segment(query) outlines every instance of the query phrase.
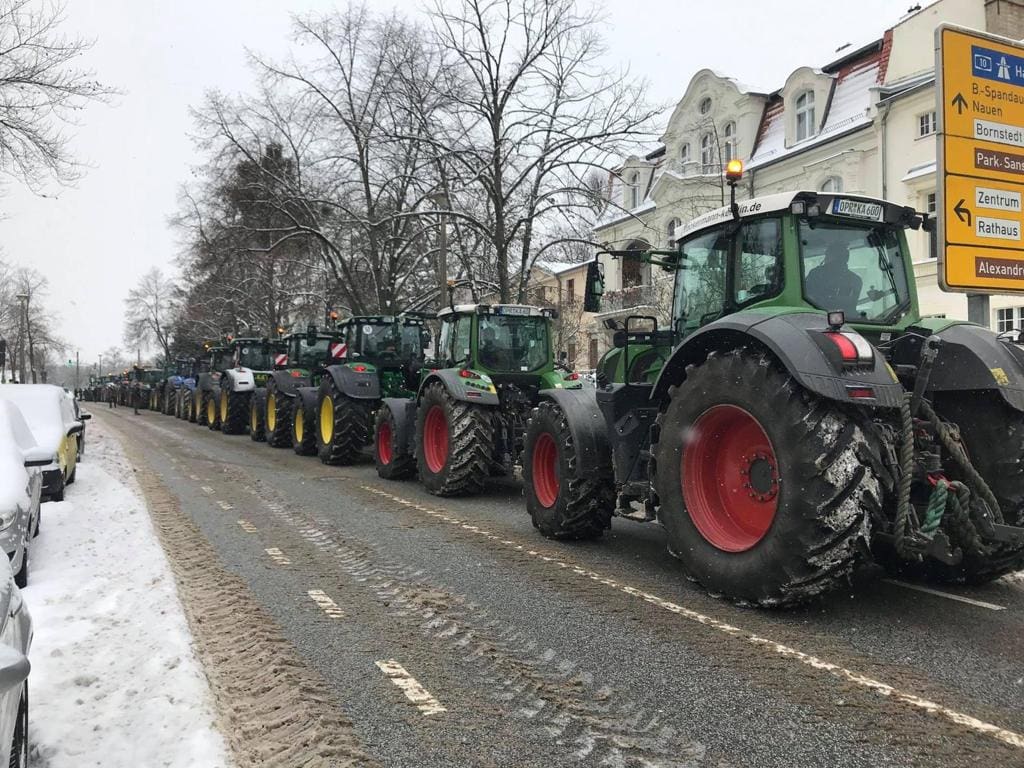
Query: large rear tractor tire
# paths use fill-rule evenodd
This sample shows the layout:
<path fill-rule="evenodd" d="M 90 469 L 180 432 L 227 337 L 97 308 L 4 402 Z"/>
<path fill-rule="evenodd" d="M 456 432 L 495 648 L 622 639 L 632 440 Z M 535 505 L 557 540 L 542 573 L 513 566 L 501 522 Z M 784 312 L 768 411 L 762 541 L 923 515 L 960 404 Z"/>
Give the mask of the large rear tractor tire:
<path fill-rule="evenodd" d="M 164 402 L 163 413 L 167 415 L 176 414 L 177 398 L 177 391 L 174 389 L 166 389 L 164 397 Z"/>
<path fill-rule="evenodd" d="M 194 417 L 193 422 L 201 426 L 208 426 L 206 421 L 207 413 L 207 401 L 210 395 L 207 391 L 197 389 L 194 394 Z"/>
<path fill-rule="evenodd" d="M 1024 525 L 1024 435 L 1024 414 L 1011 408 L 998 393 L 958 392 L 953 395 L 936 398 L 935 408 L 940 417 L 956 423 L 972 464 L 989 486 L 998 502 L 1006 524 L 1018 526 Z M 972 584 L 983 584 L 1012 572 L 1024 569 L 1024 546 L 1003 545 L 987 556 L 967 552 L 959 566 L 949 566 L 933 561 L 925 562 L 925 575 L 938 581 Z M 952 470 L 949 474 L 952 479 L 962 479 Z"/>
<path fill-rule="evenodd" d="M 314 455 L 317 451 L 316 422 L 316 414 L 312 412 L 313 408 L 305 408 L 301 396 L 296 396 L 293 400 L 293 411 L 291 421 L 292 448 L 297 455 L 308 456 Z"/>
<path fill-rule="evenodd" d="M 216 431 L 220 431 L 221 427 L 221 393 L 219 388 L 206 393 L 205 420 L 206 426 L 211 430 Z"/>
<path fill-rule="evenodd" d="M 292 446 L 292 399 L 287 397 L 273 388 L 269 388 L 266 395 L 265 418 L 266 437 L 268 445 L 277 448 L 283 448 Z"/>
<path fill-rule="evenodd" d="M 397 439 L 399 433 L 395 416 L 388 405 L 382 404 L 376 414 L 374 421 L 374 439 L 373 454 L 378 475 L 383 479 L 392 480 L 399 480 L 412 477 L 416 470 L 415 456 L 408 451 L 408 446 Z"/>
<path fill-rule="evenodd" d="M 233 435 L 244 434 L 249 424 L 249 408 L 251 397 L 251 392 L 238 392 L 226 390 L 222 390 L 220 401 L 220 410 L 221 430 L 224 434 Z"/>
<path fill-rule="evenodd" d="M 534 408 L 526 429 L 523 462 L 524 489 L 527 507 L 534 525 L 544 536 L 555 539 L 582 540 L 599 538 L 610 526 L 615 504 L 615 489 L 612 471 L 593 478 L 580 477 L 576 451 L 568 421 L 562 410 L 554 402 L 544 401 Z"/>
<path fill-rule="evenodd" d="M 685 383 L 672 390 L 671 401 L 659 419 L 660 439 L 654 450 L 656 487 L 660 503 L 659 517 L 666 530 L 670 552 L 680 560 L 688 574 L 710 592 L 740 602 L 773 607 L 804 602 L 847 582 L 869 539 L 867 509 L 880 507 L 882 487 L 871 466 L 859 458 L 872 448 L 858 422 L 833 402 L 811 395 L 763 353 L 744 348 L 719 354 L 712 352 L 702 365 L 688 367 Z"/>
<path fill-rule="evenodd" d="M 266 390 L 261 388 L 254 392 L 250 401 L 249 418 L 249 434 L 252 441 L 257 442 L 262 442 L 266 441 L 266 434 L 264 423 L 266 408 Z"/>
<path fill-rule="evenodd" d="M 318 457 L 326 465 L 350 465 L 358 459 L 362 448 L 370 442 L 371 401 L 351 398 L 339 390 L 333 380 L 328 377 L 318 394 L 316 441 Z"/>
<path fill-rule="evenodd" d="M 481 406 L 454 400 L 441 382 L 435 382 L 425 388 L 417 414 L 416 451 L 420 479 L 427 491 L 438 496 L 470 495 L 482 491 L 489 476 L 495 441 L 493 420 L 489 410 Z"/>
<path fill-rule="evenodd" d="M 195 423 L 197 419 L 197 409 L 194 403 L 196 403 L 198 392 L 194 390 L 186 390 L 183 396 L 182 409 L 182 418 L 190 423 Z"/>

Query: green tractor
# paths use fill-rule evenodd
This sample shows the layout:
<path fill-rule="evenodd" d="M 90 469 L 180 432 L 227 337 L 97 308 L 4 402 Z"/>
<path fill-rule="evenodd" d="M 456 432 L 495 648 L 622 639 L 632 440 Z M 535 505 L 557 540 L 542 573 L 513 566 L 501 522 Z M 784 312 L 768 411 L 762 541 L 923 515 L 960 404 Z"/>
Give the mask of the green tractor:
<path fill-rule="evenodd" d="M 220 418 L 219 399 L 219 381 L 224 371 L 233 365 L 234 349 L 228 344 L 214 346 L 206 345 L 205 361 L 198 374 L 192 400 L 193 422 L 211 429 L 219 429 Z"/>
<path fill-rule="evenodd" d="M 379 476 L 388 480 L 411 476 L 418 467 L 420 479 L 430 493 L 442 496 L 473 494 L 482 491 L 489 476 L 511 473 L 520 460 L 527 418 L 545 390 L 577 390 L 583 387 L 578 375 L 556 363 L 552 341 L 556 310 L 522 305 L 469 304 L 449 307 L 438 314 L 441 324 L 439 354 L 429 370 L 424 371 L 414 395 L 403 398 L 385 398 L 376 415 L 374 427 L 374 456 Z"/>
<path fill-rule="evenodd" d="M 250 402 L 257 388 L 264 387 L 273 370 L 275 357 L 283 351 L 283 345 L 279 340 L 251 337 L 229 338 L 230 358 L 222 356 L 219 364 L 230 361 L 227 366 L 219 369 L 219 373 L 206 406 L 207 410 L 207 425 L 212 429 L 221 431 L 225 434 L 245 434 L 250 422 Z"/>
<path fill-rule="evenodd" d="M 1024 348 L 974 324 L 920 315 L 905 229 L 933 229 L 934 222 L 913 209 L 859 196 L 796 192 L 754 199 L 702 215 L 684 228 L 675 250 L 612 253 L 613 258 L 637 259 L 675 274 L 670 328 L 660 328 L 654 319 L 632 317 L 614 328 L 614 345 L 598 366 L 596 389 L 545 391 L 528 424 L 523 465 L 527 509 L 541 534 L 561 540 L 599 537 L 615 516 L 663 524 L 670 551 L 707 591 L 741 602 L 773 606 L 803 602 L 847 582 L 857 565 L 870 561 L 944 580 L 981 583 L 1024 566 L 1024 365 Z M 604 277 L 596 260 L 590 265 L 584 309 L 599 312 Z"/>
<path fill-rule="evenodd" d="M 307 387 L 298 388 L 292 420 L 292 441 L 295 452 L 301 455 L 317 454 L 323 463 L 333 465 L 352 464 L 370 442 L 373 414 L 384 397 L 407 397 L 414 391 L 423 363 L 423 351 L 430 337 L 422 313 L 397 316 L 383 315 L 356 316 L 347 320 L 339 326 L 328 348 L 329 361 Z"/>
<path fill-rule="evenodd" d="M 293 333 L 281 338 L 285 349 L 274 357 L 275 366 L 267 380 L 266 387 L 256 391 L 253 397 L 250 419 L 250 437 L 256 441 L 265 441 L 272 447 L 292 447 L 292 417 L 295 407 L 293 402 L 298 396 L 298 390 L 304 387 L 317 386 L 324 367 L 331 361 L 332 342 L 340 341 L 339 334 L 328 329 L 318 330 L 316 326 L 310 325 L 305 333 Z"/>

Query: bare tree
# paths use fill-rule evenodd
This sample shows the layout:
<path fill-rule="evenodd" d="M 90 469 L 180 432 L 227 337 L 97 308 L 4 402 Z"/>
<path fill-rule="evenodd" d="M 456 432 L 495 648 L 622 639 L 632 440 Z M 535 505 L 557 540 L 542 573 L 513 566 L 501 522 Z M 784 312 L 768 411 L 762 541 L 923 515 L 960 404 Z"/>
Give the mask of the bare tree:
<path fill-rule="evenodd" d="M 171 338 L 170 333 L 177 306 L 175 300 L 175 288 L 173 282 L 164 276 L 159 268 L 154 267 L 143 275 L 136 287 L 130 290 L 125 302 L 126 309 L 124 333 L 124 342 L 127 347 L 139 350 L 152 344 L 156 345 L 164 360 L 171 359 Z"/>
<path fill-rule="evenodd" d="M 92 101 L 103 100 L 113 94 L 113 90 L 95 81 L 92 72 L 75 67 L 75 60 L 92 46 L 89 41 L 64 35 L 58 30 L 64 19 L 64 4 L 55 0 L 0 0 L 0 171 L 21 180 L 37 191 L 48 176 L 62 183 L 71 183 L 79 176 L 80 166 L 68 152 L 65 127 L 73 122 L 73 114 Z"/>

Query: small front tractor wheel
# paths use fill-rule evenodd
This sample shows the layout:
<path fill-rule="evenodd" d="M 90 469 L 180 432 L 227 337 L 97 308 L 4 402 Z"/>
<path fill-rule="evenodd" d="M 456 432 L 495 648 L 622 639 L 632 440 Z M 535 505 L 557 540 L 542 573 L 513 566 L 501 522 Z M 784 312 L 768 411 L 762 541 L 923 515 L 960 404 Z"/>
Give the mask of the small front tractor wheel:
<path fill-rule="evenodd" d="M 568 420 L 560 407 L 551 401 L 543 401 L 533 410 L 526 429 L 523 462 L 524 489 L 527 507 L 535 527 L 545 536 L 556 539 L 582 540 L 599 538 L 610 526 L 615 504 L 614 478 L 611 471 L 592 478 L 580 477 L 576 451 Z"/>
<path fill-rule="evenodd" d="M 251 440 L 255 442 L 262 442 L 266 440 L 266 432 L 264 426 L 264 421 L 266 410 L 266 390 L 261 388 L 255 391 L 252 396 L 250 401 L 249 416 L 249 432 Z"/>
<path fill-rule="evenodd" d="M 710 355 L 703 364 L 688 367 L 685 381 L 672 392 L 670 403 L 659 419 L 661 437 L 656 447 L 656 487 L 660 503 L 659 517 L 666 530 L 670 552 L 681 561 L 688 574 L 710 591 L 736 601 L 774 606 L 803 602 L 838 586 L 849 578 L 869 536 L 867 509 L 881 507 L 881 486 L 871 466 L 858 458 L 870 449 L 867 436 L 853 417 L 833 402 L 811 395 L 770 358 L 754 349 L 739 349 Z"/>
<path fill-rule="evenodd" d="M 315 414 L 311 412 L 312 408 L 306 408 L 301 396 L 295 396 L 293 403 L 293 411 L 291 421 L 292 448 L 297 455 L 310 456 L 316 454 L 316 443 Z"/>
<path fill-rule="evenodd" d="M 350 465 L 358 459 L 361 449 L 370 442 L 369 432 L 371 412 L 369 401 L 351 398 L 338 389 L 333 379 L 327 377 L 318 395 L 318 407 L 316 437 L 317 452 L 322 462 L 329 465 Z"/>
<path fill-rule="evenodd" d="M 268 388 L 265 400 L 265 419 L 266 439 L 269 446 L 277 448 L 288 447 L 292 445 L 292 426 L 291 422 L 292 410 L 290 399 L 281 393 L 275 388 Z"/>
<path fill-rule="evenodd" d="M 220 416 L 222 433 L 231 435 L 244 434 L 249 422 L 249 406 L 251 392 L 237 392 L 223 389 L 221 396 L 221 409 Z"/>
<path fill-rule="evenodd" d="M 374 427 L 374 460 L 379 477 L 389 480 L 397 480 L 409 478 L 415 473 L 416 463 L 414 455 L 410 453 L 406 444 L 398 439 L 399 432 L 395 416 L 387 404 L 382 404 L 376 413 Z"/>
<path fill-rule="evenodd" d="M 483 407 L 453 399 L 441 382 L 434 382 L 425 388 L 417 413 L 416 455 L 420 478 L 427 491 L 438 496 L 470 495 L 482 491 L 489 476 L 495 442 L 494 429 L 491 412 Z"/>

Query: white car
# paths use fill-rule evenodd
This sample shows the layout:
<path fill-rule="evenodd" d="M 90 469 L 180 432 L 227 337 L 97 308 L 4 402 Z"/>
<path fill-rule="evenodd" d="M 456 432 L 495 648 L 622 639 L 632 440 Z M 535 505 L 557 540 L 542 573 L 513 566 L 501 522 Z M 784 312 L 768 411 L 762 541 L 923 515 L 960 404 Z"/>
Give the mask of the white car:
<path fill-rule="evenodd" d="M 28 655 L 33 637 L 32 619 L 21 593 L 15 582 L 9 565 L 0 558 L 0 765 L 16 768 L 27 768 L 29 757 L 28 728 L 29 722 L 28 677 L 30 670 Z"/>
<path fill-rule="evenodd" d="M 38 534 L 42 485 L 42 475 L 39 468 L 51 464 L 52 454 L 38 446 L 19 409 L 10 401 L 0 400 L 0 546 L 7 555 L 18 587 L 25 587 L 28 581 L 30 539 Z"/>

